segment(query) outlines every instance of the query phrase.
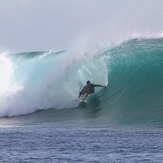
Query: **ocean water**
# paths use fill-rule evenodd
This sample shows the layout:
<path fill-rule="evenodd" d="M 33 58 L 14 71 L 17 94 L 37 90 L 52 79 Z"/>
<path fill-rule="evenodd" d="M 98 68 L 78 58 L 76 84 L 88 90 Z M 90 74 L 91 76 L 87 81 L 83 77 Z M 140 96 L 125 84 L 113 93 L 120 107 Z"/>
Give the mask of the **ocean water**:
<path fill-rule="evenodd" d="M 163 39 L 160 37 L 154 38 L 135 38 L 116 44 L 105 47 L 97 47 L 83 51 L 62 51 L 56 52 L 52 51 L 46 52 L 31 52 L 12 54 L 0 54 L 0 68 L 1 72 L 0 77 L 1 82 L 0 89 L 0 155 L 0 162 L 149 162 L 163 162 L 163 79 Z M 95 93 L 88 97 L 86 103 L 79 101 L 77 97 L 79 92 L 88 80 L 96 84 L 106 85 L 106 88 L 95 88 Z"/>

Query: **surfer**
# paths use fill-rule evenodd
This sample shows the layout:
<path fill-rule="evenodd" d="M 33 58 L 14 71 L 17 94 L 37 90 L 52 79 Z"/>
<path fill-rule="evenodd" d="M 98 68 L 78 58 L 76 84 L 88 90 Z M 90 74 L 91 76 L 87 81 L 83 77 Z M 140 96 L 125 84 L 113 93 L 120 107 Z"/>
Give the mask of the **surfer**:
<path fill-rule="evenodd" d="M 102 85 L 97 85 L 92 83 L 89 81 L 87 81 L 86 84 L 82 90 L 79 94 L 78 98 L 81 98 L 79 97 L 83 94 L 86 94 L 85 98 L 81 100 L 85 100 L 89 94 L 95 93 L 94 92 L 94 87 L 106 87 Z"/>

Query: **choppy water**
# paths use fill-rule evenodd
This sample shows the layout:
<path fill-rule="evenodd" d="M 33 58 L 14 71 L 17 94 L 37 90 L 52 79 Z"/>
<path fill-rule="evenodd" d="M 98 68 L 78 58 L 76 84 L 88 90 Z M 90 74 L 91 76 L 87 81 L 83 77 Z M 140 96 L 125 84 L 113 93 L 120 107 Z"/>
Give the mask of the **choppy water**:
<path fill-rule="evenodd" d="M 1 127 L 0 130 L 0 139 L 1 137 L 0 146 L 1 155 L 0 160 L 3 162 L 118 162 L 122 163 L 131 162 L 163 162 L 163 158 L 162 154 L 163 150 L 163 130 L 159 128 L 151 128 L 143 127 L 137 128 L 136 126 L 132 127 L 106 127 L 95 128 L 87 127 L 89 128 L 74 127 L 68 128 L 54 127 L 52 123 L 51 125 L 47 126 L 36 126 L 12 127 Z"/>

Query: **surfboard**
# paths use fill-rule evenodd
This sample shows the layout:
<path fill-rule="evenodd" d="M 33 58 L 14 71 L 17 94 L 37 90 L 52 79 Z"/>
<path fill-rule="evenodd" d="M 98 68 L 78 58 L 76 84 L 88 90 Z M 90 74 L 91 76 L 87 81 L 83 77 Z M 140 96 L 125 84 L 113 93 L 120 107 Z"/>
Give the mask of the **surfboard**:
<path fill-rule="evenodd" d="M 81 94 L 81 96 L 79 98 L 80 101 L 86 102 L 86 101 L 85 96 L 86 98 L 87 93 L 83 93 L 85 94 Z M 85 100 L 83 100 L 84 98 Z"/>

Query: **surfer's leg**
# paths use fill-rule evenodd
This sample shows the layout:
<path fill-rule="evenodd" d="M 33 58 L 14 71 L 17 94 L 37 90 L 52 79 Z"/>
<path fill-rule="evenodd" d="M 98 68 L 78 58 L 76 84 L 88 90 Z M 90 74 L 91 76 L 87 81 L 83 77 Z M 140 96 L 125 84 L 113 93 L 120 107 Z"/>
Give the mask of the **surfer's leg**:
<path fill-rule="evenodd" d="M 87 98 L 88 94 L 89 93 L 87 93 L 84 99 L 82 100 L 85 100 Z"/>

